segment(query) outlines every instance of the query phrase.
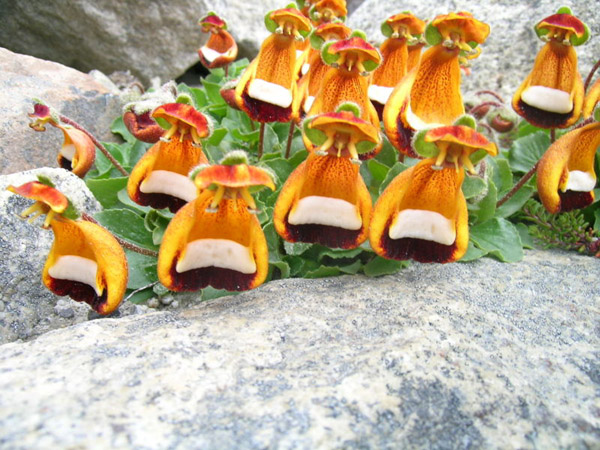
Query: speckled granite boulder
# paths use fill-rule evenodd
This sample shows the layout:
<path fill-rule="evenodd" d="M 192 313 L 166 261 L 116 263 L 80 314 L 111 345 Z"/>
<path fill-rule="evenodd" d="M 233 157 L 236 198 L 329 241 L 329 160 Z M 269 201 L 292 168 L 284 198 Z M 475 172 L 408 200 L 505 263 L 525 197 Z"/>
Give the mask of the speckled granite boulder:
<path fill-rule="evenodd" d="M 41 280 L 42 270 L 53 240 L 52 231 L 41 229 L 42 218 L 31 224 L 17 216 L 32 203 L 32 201 L 6 191 L 8 184 L 17 186 L 30 181 L 35 181 L 39 174 L 49 177 L 60 191 L 69 196 L 77 208 L 92 214 L 100 210 L 100 206 L 80 178 L 63 169 L 43 168 L 0 177 L 0 255 L 2 262 L 0 269 L 0 343 L 27 338 L 41 334 L 53 328 L 62 327 L 87 319 L 89 307 L 67 299 L 58 303 L 59 299 L 44 287 Z"/>
<path fill-rule="evenodd" d="M 285 7 L 287 3 L 276 0 L 263 0 L 255 4 L 239 0 L 172 0 L 168 2 L 151 0 L 124 7 L 122 1 L 108 0 L 76 0 L 68 2 L 3 2 L 2 7 L 3 22 L 0 28 L 0 45 L 15 51 L 58 62 L 87 72 L 93 69 L 98 69 L 106 73 L 128 69 L 147 84 L 154 77 L 159 77 L 164 81 L 181 76 L 190 66 L 199 62 L 197 50 L 207 38 L 201 31 L 196 21 L 212 9 L 228 21 L 230 31 L 237 41 L 241 55 L 252 56 L 256 54 L 261 42 L 269 33 L 264 26 L 264 16 L 268 10 Z"/>
<path fill-rule="evenodd" d="M 590 448 L 600 445 L 600 412 L 598 401 L 600 330 L 598 277 L 600 265 L 597 259 L 567 253 L 527 251 L 523 262 L 505 265 L 489 258 L 466 264 L 415 265 L 392 276 L 376 279 L 354 276 L 315 280 L 294 279 L 269 283 L 253 291 L 205 303 L 176 314 L 164 312 L 84 323 L 45 334 L 32 342 L 4 344 L 0 349 L 0 445 L 9 448 L 205 448 L 209 449 L 322 448 Z"/>
<path fill-rule="evenodd" d="M 90 76 L 59 64 L 19 54 L 0 48 L 0 174 L 12 173 L 44 166 L 57 167 L 56 157 L 64 139 L 61 131 L 49 126 L 46 132 L 36 132 L 28 126 L 30 120 L 27 114 L 33 112 L 32 98 L 42 99 L 63 114 L 77 121 L 101 140 L 109 140 L 113 137 L 109 129 L 112 122 L 121 112 L 122 106 L 118 91 L 112 92 Z"/>
<path fill-rule="evenodd" d="M 464 10 L 472 13 L 474 17 L 489 24 L 491 28 L 490 36 L 482 46 L 481 56 L 473 61 L 472 76 L 463 76 L 463 93 L 484 89 L 492 89 L 502 94 L 509 101 L 514 93 L 531 69 L 536 55 L 543 44 L 535 35 L 533 27 L 538 21 L 554 13 L 562 5 L 569 5 L 575 14 L 590 27 L 592 37 L 587 43 L 577 48 L 580 72 L 584 78 L 600 55 L 600 19 L 597 2 L 540 0 L 516 2 L 509 0 L 499 0 L 491 2 L 482 2 L 478 0 L 439 0 L 435 2 L 425 2 L 418 0 L 407 0 L 400 2 L 389 0 L 366 0 L 349 18 L 348 23 L 350 27 L 364 29 L 371 41 L 382 42 L 384 38 L 380 31 L 380 24 L 390 15 L 407 10 L 424 19 L 431 19 L 440 14 Z"/>

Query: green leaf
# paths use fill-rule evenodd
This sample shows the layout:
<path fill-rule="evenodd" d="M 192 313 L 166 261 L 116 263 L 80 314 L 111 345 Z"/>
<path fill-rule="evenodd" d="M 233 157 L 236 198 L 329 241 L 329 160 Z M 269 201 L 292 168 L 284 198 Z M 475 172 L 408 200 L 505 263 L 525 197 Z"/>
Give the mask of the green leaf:
<path fill-rule="evenodd" d="M 151 233 L 144 227 L 144 219 L 129 209 L 108 209 L 95 214 L 95 219 L 117 236 L 140 246 L 150 249 L 158 249 L 153 241 Z"/>
<path fill-rule="evenodd" d="M 537 133 L 527 135 L 514 141 L 509 153 L 509 161 L 513 171 L 526 173 L 532 168 L 546 151 L 550 145 L 550 139 L 548 135 L 542 131 L 535 132 Z"/>
<path fill-rule="evenodd" d="M 367 163 L 367 166 L 374 180 L 375 180 L 379 183 L 382 183 L 390 169 L 389 167 L 385 165 L 374 159 L 370 159 Z"/>
<path fill-rule="evenodd" d="M 289 264 L 283 261 L 269 261 L 269 266 L 271 273 L 268 279 L 282 279 L 289 278 L 290 274 L 290 268 Z M 274 268 L 279 270 L 279 275 L 277 278 L 273 278 L 273 272 Z"/>
<path fill-rule="evenodd" d="M 469 262 L 480 258 L 486 255 L 488 253 L 487 252 L 476 247 L 474 245 L 472 241 L 469 241 L 467 252 L 465 254 L 459 261 L 460 262 Z"/>
<path fill-rule="evenodd" d="M 137 292 L 134 294 L 130 296 L 126 295 L 128 303 L 129 302 L 135 304 L 141 304 L 143 303 L 154 296 L 154 292 L 150 288 Z"/>
<path fill-rule="evenodd" d="M 111 171 L 114 167 L 111 161 L 99 150 L 97 150 L 94 164 L 99 174 L 101 175 Z M 105 142 L 104 141 L 103 145 L 112 156 L 121 164 L 125 163 L 124 162 L 123 154 L 121 152 L 121 145 L 115 143 Z M 121 144 L 125 146 L 130 144 Z"/>
<path fill-rule="evenodd" d="M 219 84 L 208 81 L 206 78 L 202 79 L 202 83 L 204 88 L 205 88 L 207 97 L 210 105 L 214 106 L 215 105 L 219 106 L 226 105 L 225 101 L 220 94 L 220 90 L 221 86 Z"/>
<path fill-rule="evenodd" d="M 489 158 L 485 161 L 492 168 L 492 172 L 491 176 L 493 181 L 496 186 L 499 193 L 505 193 L 513 187 L 513 177 L 509 163 L 505 158 L 499 157 L 494 158 Z"/>
<path fill-rule="evenodd" d="M 333 267 L 321 265 L 316 269 L 308 271 L 304 274 L 304 278 L 311 279 L 318 278 L 331 277 L 336 276 L 341 274 L 341 270 L 337 267 Z"/>
<path fill-rule="evenodd" d="M 93 179 L 85 181 L 87 186 L 95 197 L 105 209 L 111 208 L 119 202 L 118 195 L 119 191 L 123 190 L 127 184 L 128 178 L 126 177 L 118 177 L 120 178 L 100 179 Z"/>
<path fill-rule="evenodd" d="M 522 223 L 517 223 L 515 226 L 520 235 L 523 248 L 529 249 L 533 249 L 537 247 L 535 247 L 533 238 L 529 232 L 529 228 L 526 224 Z"/>
<path fill-rule="evenodd" d="M 284 249 L 286 253 L 286 254 L 291 255 L 296 255 L 294 256 L 300 255 L 307 251 L 307 250 L 311 248 L 312 244 L 298 242 L 300 243 L 292 243 L 285 241 L 284 244 Z"/>
<path fill-rule="evenodd" d="M 417 132 L 413 139 L 413 146 L 419 155 L 425 158 L 431 158 L 436 157 L 439 153 L 439 149 L 434 142 L 425 142 L 425 136 L 429 130 L 425 129 Z"/>
<path fill-rule="evenodd" d="M 507 201 L 498 208 L 497 208 L 495 216 L 502 218 L 507 218 L 511 216 L 515 213 L 521 210 L 522 206 L 532 197 L 536 190 L 533 186 L 527 184 L 522 187 Z"/>
<path fill-rule="evenodd" d="M 454 122 L 455 127 L 456 126 L 465 126 L 474 129 L 476 129 L 477 125 L 476 118 L 469 114 L 465 114 L 461 116 Z"/>
<path fill-rule="evenodd" d="M 487 185 L 484 179 L 480 177 L 467 175 L 464 179 L 462 187 L 463 193 L 466 199 L 470 199 L 479 195 L 484 191 Z"/>
<path fill-rule="evenodd" d="M 216 289 L 210 286 L 205 287 L 207 288 L 202 289 L 201 294 L 202 301 L 206 301 L 218 298 L 237 295 L 240 292 L 232 292 L 220 289 Z"/>
<path fill-rule="evenodd" d="M 383 145 L 381 150 L 374 159 L 387 166 L 392 167 L 398 160 L 398 152 L 389 141 L 388 137 L 383 134 Z"/>
<path fill-rule="evenodd" d="M 122 151 L 124 159 L 123 163 L 125 167 L 133 168 L 136 164 L 151 146 L 151 144 L 145 143 L 141 141 L 136 141 L 133 145 L 123 146 Z"/>
<path fill-rule="evenodd" d="M 443 38 L 439 30 L 434 26 L 430 23 L 426 26 L 425 33 L 425 39 L 427 43 L 431 46 L 433 46 L 441 43 L 443 39 Z"/>
<path fill-rule="evenodd" d="M 140 205 L 134 202 L 129 196 L 126 189 L 121 189 L 117 194 L 118 200 L 124 205 L 135 211 L 137 211 L 140 213 L 147 213 L 153 209 L 151 207 L 145 206 Z"/>
<path fill-rule="evenodd" d="M 363 250 L 359 248 L 351 249 L 338 249 L 330 248 L 322 246 L 317 246 L 319 247 L 318 256 L 318 260 L 321 261 L 325 257 L 336 259 L 350 258 L 354 258 L 360 254 Z"/>
<path fill-rule="evenodd" d="M 129 289 L 138 289 L 155 282 L 158 278 L 156 270 L 157 260 L 156 258 L 149 256 L 140 254 L 126 249 L 125 251 L 128 262 L 129 271 L 129 275 L 127 287 Z"/>
<path fill-rule="evenodd" d="M 342 273 L 352 275 L 356 274 L 361 269 L 362 265 L 362 261 L 358 260 L 355 261 L 349 264 L 341 266 L 338 266 L 338 268 Z"/>
<path fill-rule="evenodd" d="M 596 209 L 594 213 L 594 224 L 593 226 L 594 230 L 599 231 L 600 231 L 600 209 Z"/>
<path fill-rule="evenodd" d="M 474 223 L 481 223 L 485 222 L 493 217 L 496 211 L 497 193 L 496 187 L 492 180 L 488 180 L 488 191 L 485 197 L 476 204 L 474 205 L 468 203 L 470 220 L 471 218 Z"/>
<path fill-rule="evenodd" d="M 371 277 L 375 277 L 385 275 L 393 274 L 397 272 L 401 269 L 406 267 L 410 264 L 406 261 L 401 261 L 386 259 L 380 256 L 376 256 L 368 262 L 363 268 L 363 273 L 367 276 Z"/>
<path fill-rule="evenodd" d="M 110 127 L 111 132 L 122 137 L 126 142 L 133 143 L 138 140 L 129 131 L 125 125 L 122 116 L 118 116 L 112 123 Z"/>
<path fill-rule="evenodd" d="M 471 239 L 476 247 L 495 257 L 503 262 L 515 262 L 520 261 L 523 257 L 523 251 L 521 238 L 519 233 L 513 224 L 505 219 L 495 218 L 472 227 L 471 226 L 470 235 Z"/>

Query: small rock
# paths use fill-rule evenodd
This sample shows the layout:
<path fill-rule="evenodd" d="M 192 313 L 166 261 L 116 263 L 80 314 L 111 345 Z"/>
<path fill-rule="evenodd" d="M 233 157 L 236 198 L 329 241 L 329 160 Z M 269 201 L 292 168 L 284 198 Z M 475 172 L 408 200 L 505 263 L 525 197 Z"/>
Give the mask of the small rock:
<path fill-rule="evenodd" d="M 155 297 L 151 298 L 147 301 L 147 305 L 150 309 L 151 308 L 155 309 L 159 307 L 160 303 L 159 299 Z"/>
<path fill-rule="evenodd" d="M 160 298 L 160 302 L 164 305 L 167 306 L 173 303 L 174 299 L 172 295 L 166 295 Z"/>
<path fill-rule="evenodd" d="M 54 308 L 54 312 L 58 315 L 63 318 L 70 318 L 74 317 L 75 314 L 73 309 L 69 301 L 60 298 Z"/>

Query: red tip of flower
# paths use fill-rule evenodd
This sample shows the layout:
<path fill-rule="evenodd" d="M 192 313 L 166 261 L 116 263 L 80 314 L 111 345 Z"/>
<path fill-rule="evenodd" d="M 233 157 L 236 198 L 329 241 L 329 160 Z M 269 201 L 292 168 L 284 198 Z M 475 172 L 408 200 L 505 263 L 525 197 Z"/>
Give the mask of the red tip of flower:
<path fill-rule="evenodd" d="M 150 114 L 150 110 L 140 115 L 135 114 L 133 111 L 128 111 L 124 113 L 123 118 L 124 123 L 129 131 L 139 140 L 149 143 L 156 143 L 161 137 L 165 130 L 153 120 Z"/>
<path fill-rule="evenodd" d="M 314 30 L 314 34 L 324 39 L 325 39 L 333 35 L 337 37 L 337 39 L 344 39 L 351 35 L 352 30 L 343 23 L 341 22 L 328 22 L 317 26 Z"/>
<path fill-rule="evenodd" d="M 199 111 L 192 106 L 187 104 L 177 103 L 168 103 L 156 108 L 152 113 L 152 117 L 157 118 L 162 118 L 172 123 L 180 121 L 196 129 L 200 138 L 207 137 L 210 133 L 209 124 L 207 118 Z"/>
<path fill-rule="evenodd" d="M 39 103 L 35 103 L 34 106 L 34 112 L 31 114 L 29 114 L 29 117 L 36 118 L 48 118 L 50 115 L 50 108 L 46 105 Z"/>
<path fill-rule="evenodd" d="M 381 61 L 381 56 L 375 47 L 360 37 L 356 36 L 345 39 L 335 42 L 329 49 L 329 53 L 337 53 L 347 51 L 359 51 L 364 54 L 369 56 L 371 60 L 375 61 L 378 65 Z"/>
<path fill-rule="evenodd" d="M 217 15 L 213 13 L 205 16 L 198 21 L 198 24 L 203 27 L 205 32 L 208 32 L 211 27 L 214 27 L 226 30 L 227 26 L 226 22 Z"/>
<path fill-rule="evenodd" d="M 584 23 L 576 17 L 570 14 L 555 14 L 550 16 L 549 16 L 539 22 L 536 26 L 537 29 L 542 28 L 550 27 L 555 28 L 559 28 L 569 30 L 576 34 L 577 37 L 582 37 L 586 32 Z"/>
<path fill-rule="evenodd" d="M 68 206 L 68 200 L 66 196 L 56 189 L 38 181 L 32 181 L 17 187 L 11 185 L 7 187 L 9 191 L 27 198 L 42 202 L 46 204 L 54 211 L 60 214 L 64 212 Z"/>
<path fill-rule="evenodd" d="M 246 165 L 248 164 L 237 164 L 235 165 L 212 165 L 198 172 L 194 180 L 196 185 L 200 189 L 204 189 L 208 187 L 212 184 L 216 184 L 228 187 L 235 187 L 266 186 L 275 191 L 275 186 L 270 174 L 266 171 L 257 167 Z"/>

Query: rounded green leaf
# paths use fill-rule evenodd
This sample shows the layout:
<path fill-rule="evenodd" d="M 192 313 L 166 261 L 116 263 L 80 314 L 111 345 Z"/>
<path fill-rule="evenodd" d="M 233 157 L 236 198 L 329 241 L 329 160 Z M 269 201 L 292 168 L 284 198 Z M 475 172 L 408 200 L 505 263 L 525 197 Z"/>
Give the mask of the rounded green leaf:
<path fill-rule="evenodd" d="M 313 118 L 311 117 L 304 120 L 303 125 L 303 132 L 308 138 L 311 142 L 318 146 L 323 144 L 326 141 L 327 137 L 325 133 L 319 130 L 311 128 L 309 125 Z"/>
<path fill-rule="evenodd" d="M 425 136 L 428 130 L 426 129 L 420 131 L 416 133 L 413 139 L 412 145 L 416 152 L 421 156 L 425 158 L 432 158 L 437 156 L 439 152 L 439 148 L 432 142 L 425 142 Z"/>
<path fill-rule="evenodd" d="M 273 12 L 275 10 L 271 10 L 265 15 L 264 20 L 265 25 L 268 31 L 272 32 L 270 33 L 275 33 L 278 27 L 277 23 L 273 20 L 272 20 L 270 16 Z"/>
<path fill-rule="evenodd" d="M 393 30 L 391 26 L 386 22 L 388 21 L 384 21 L 381 25 L 380 29 L 382 34 L 388 38 L 390 38 L 393 32 Z"/>
<path fill-rule="evenodd" d="M 460 116 L 454 123 L 453 125 L 458 126 L 466 126 L 473 129 L 476 129 L 477 124 L 476 119 L 472 116 L 468 114 L 463 114 L 465 115 Z"/>
<path fill-rule="evenodd" d="M 373 142 L 369 141 L 361 141 L 356 144 L 356 149 L 359 154 L 363 154 L 371 152 L 376 146 L 377 144 Z"/>
<path fill-rule="evenodd" d="M 426 25 L 425 34 L 425 39 L 428 44 L 434 46 L 432 45 L 437 45 L 441 43 L 443 39 L 441 34 L 437 28 L 430 23 Z"/>
<path fill-rule="evenodd" d="M 321 51 L 321 56 L 323 60 L 326 64 L 331 65 L 335 63 L 340 57 L 340 55 L 332 53 L 329 52 L 329 47 L 335 43 L 335 41 L 328 41 L 322 46 Z"/>

